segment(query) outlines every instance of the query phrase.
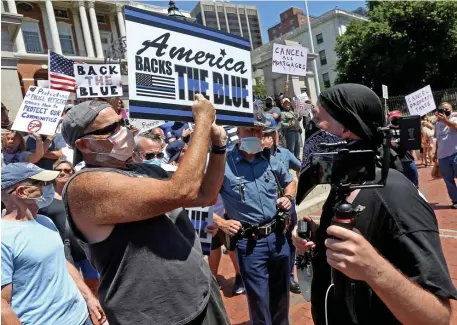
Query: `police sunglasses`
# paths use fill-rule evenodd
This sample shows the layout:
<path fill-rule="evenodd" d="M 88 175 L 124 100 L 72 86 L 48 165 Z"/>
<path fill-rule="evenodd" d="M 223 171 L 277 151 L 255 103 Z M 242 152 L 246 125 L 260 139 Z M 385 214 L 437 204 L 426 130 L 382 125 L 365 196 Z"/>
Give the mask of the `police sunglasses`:
<path fill-rule="evenodd" d="M 143 153 L 144 156 L 146 160 L 155 159 L 153 158 L 163 159 L 164 157 L 164 153 L 160 152 L 161 153 Z"/>

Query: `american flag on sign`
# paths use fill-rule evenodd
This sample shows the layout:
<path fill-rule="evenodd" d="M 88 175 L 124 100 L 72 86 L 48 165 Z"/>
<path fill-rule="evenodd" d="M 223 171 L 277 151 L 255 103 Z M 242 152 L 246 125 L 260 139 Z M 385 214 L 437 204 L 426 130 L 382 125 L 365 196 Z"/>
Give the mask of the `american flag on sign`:
<path fill-rule="evenodd" d="M 170 99 L 176 99 L 175 88 L 175 79 L 170 77 L 160 76 L 141 73 L 136 72 L 136 94 L 140 96 L 153 97 L 157 98 Z"/>
<path fill-rule="evenodd" d="M 49 87 L 52 89 L 66 91 L 71 92 L 75 92 L 75 88 L 76 84 L 74 73 L 74 66 L 75 61 L 68 59 L 63 56 L 53 52 L 49 52 Z"/>

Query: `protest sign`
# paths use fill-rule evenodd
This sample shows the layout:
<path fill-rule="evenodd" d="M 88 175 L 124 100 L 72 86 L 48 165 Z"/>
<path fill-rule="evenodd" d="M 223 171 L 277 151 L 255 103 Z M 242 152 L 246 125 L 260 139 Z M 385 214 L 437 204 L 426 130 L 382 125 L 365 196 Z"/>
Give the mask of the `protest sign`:
<path fill-rule="evenodd" d="M 206 207 L 202 208 L 198 207 L 193 208 L 186 208 L 189 217 L 196 231 L 202 246 L 202 251 L 204 255 L 209 255 L 211 250 L 212 235 L 211 235 L 205 231 L 206 226 L 213 223 L 213 207 Z"/>
<path fill-rule="evenodd" d="M 129 6 L 125 6 L 126 30 L 128 45 L 127 49 L 129 72 L 129 100 L 130 118 L 191 122 L 193 120 L 191 107 L 196 93 L 201 93 L 214 104 L 217 111 L 217 123 L 235 125 L 253 125 L 252 71 L 249 40 L 227 33 Z"/>
<path fill-rule="evenodd" d="M 109 97 L 113 97 L 122 96 L 123 94 L 121 82 L 121 73 L 119 64 L 74 64 L 74 73 L 77 87 L 76 92 L 78 98 Z"/>
<path fill-rule="evenodd" d="M 312 107 L 312 105 L 305 102 L 310 99 L 309 98 L 306 93 L 303 93 L 293 98 L 294 108 L 297 113 L 302 117 L 306 117 L 310 115 Z"/>
<path fill-rule="evenodd" d="M 433 96 L 430 85 L 429 85 L 409 95 L 405 96 L 405 98 L 410 115 L 418 115 L 422 116 L 436 109 L 436 105 Z"/>
<path fill-rule="evenodd" d="M 382 85 L 382 95 L 383 99 L 387 99 L 389 98 L 388 95 L 388 87 L 386 85 Z"/>
<path fill-rule="evenodd" d="M 273 47 L 272 68 L 272 72 L 276 73 L 301 76 L 306 76 L 307 72 L 307 48 L 300 46 L 291 46 L 276 44 L 274 44 Z"/>
<path fill-rule="evenodd" d="M 41 134 L 42 135 L 54 135 L 61 116 L 70 94 L 71 93 L 67 92 L 33 86 L 29 88 L 20 107 L 12 127 L 12 130 Z"/>
<path fill-rule="evenodd" d="M 138 119 L 134 118 L 130 118 L 129 120 L 132 125 L 136 127 L 139 131 L 141 133 L 145 131 L 150 130 L 161 125 L 165 123 L 164 121 L 154 120 Z"/>

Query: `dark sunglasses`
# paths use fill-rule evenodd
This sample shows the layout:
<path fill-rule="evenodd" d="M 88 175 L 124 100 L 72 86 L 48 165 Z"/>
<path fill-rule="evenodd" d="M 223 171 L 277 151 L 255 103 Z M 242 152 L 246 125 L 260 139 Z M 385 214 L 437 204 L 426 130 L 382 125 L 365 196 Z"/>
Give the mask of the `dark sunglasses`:
<path fill-rule="evenodd" d="M 70 168 L 67 168 L 63 169 L 55 169 L 55 171 L 59 171 L 59 173 L 63 172 L 67 174 L 70 174 L 74 171 Z"/>
<path fill-rule="evenodd" d="M 160 152 L 161 153 L 145 153 L 143 154 L 146 160 L 155 159 L 153 158 L 163 159 L 164 157 L 164 153 Z"/>
<path fill-rule="evenodd" d="M 126 126 L 125 125 L 125 123 L 123 119 L 119 121 L 105 127 L 101 129 L 90 132 L 83 135 L 83 136 L 94 135 L 105 135 L 112 134 L 120 127 Z"/>

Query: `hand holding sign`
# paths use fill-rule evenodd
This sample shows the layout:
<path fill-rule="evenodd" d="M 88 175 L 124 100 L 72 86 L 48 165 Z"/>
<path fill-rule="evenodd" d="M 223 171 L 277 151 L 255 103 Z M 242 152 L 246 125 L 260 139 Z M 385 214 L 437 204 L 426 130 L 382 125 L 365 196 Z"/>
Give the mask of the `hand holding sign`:
<path fill-rule="evenodd" d="M 208 119 L 210 124 L 214 123 L 216 115 L 216 112 L 214 107 L 213 104 L 202 95 L 200 94 L 196 94 L 194 103 L 192 106 L 192 110 L 193 116 L 195 123 L 205 123 Z"/>

